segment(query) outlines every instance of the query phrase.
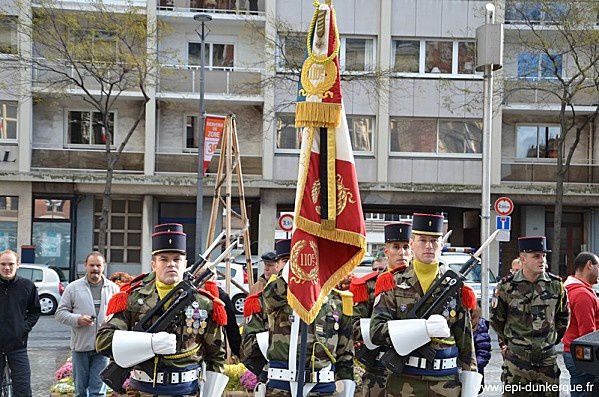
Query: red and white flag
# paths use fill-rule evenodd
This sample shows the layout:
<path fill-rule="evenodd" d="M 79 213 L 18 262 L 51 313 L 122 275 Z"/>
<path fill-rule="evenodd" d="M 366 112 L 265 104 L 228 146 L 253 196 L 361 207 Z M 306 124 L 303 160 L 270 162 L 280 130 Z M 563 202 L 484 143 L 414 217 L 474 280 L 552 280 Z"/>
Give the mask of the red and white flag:
<path fill-rule="evenodd" d="M 316 318 L 325 298 L 335 286 L 361 262 L 366 248 L 365 227 L 353 154 L 345 112 L 342 103 L 338 61 L 339 39 L 333 7 L 326 4 L 320 4 L 314 15 L 307 40 L 311 45 L 302 69 L 296 114 L 296 126 L 303 127 L 298 179 L 295 204 L 294 229 L 289 262 L 288 295 L 289 304 L 306 323 L 311 323 Z M 326 173 L 321 172 L 321 163 L 326 169 Z M 322 162 L 321 154 L 326 157 L 326 163 Z M 321 203 L 323 188 L 325 203 Z M 321 180 L 321 175 L 326 175 L 326 180 Z M 327 140 L 321 143 L 321 136 Z"/>

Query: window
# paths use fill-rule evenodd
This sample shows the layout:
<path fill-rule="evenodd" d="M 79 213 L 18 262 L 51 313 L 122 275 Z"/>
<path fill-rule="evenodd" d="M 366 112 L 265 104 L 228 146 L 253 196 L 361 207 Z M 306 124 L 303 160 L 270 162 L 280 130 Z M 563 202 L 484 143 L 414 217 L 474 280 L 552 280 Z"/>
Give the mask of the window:
<path fill-rule="evenodd" d="M 106 258 L 107 262 L 118 263 L 140 263 L 141 255 L 142 202 L 138 200 L 126 199 L 112 199 L 111 204 L 107 232 Z M 94 249 L 97 249 L 102 203 L 102 199 L 96 199 L 94 206 Z"/>
<path fill-rule="evenodd" d="M 42 264 L 49 264 L 63 269 L 68 270 L 70 266 L 71 238 L 71 200 L 57 197 L 34 198 L 34 215 L 32 227 L 32 244 L 35 245 L 35 263 Z"/>
<path fill-rule="evenodd" d="M 347 117 L 350 139 L 353 150 L 359 152 L 372 152 L 372 143 L 375 120 L 375 116 L 368 116 L 348 115 Z"/>
<path fill-rule="evenodd" d="M 393 67 L 395 72 L 404 73 L 456 74 L 474 74 L 476 61 L 476 45 L 475 41 L 457 40 L 453 41 L 447 40 L 409 40 L 397 39 L 393 41 L 392 50 L 392 57 L 394 61 Z"/>
<path fill-rule="evenodd" d="M 205 60 L 205 66 L 212 68 L 234 68 L 234 44 L 205 43 L 205 55 L 208 57 Z M 188 65 L 200 66 L 201 62 L 201 43 L 188 43 Z"/>
<path fill-rule="evenodd" d="M 0 141 L 5 140 L 17 140 L 17 101 L 6 101 L 0 100 Z"/>
<path fill-rule="evenodd" d="M 43 280 L 43 271 L 39 269 L 35 269 L 28 267 L 19 267 L 17 270 L 17 275 L 33 282 L 42 282 Z"/>
<path fill-rule="evenodd" d="M 443 119 L 416 119 L 397 117 L 392 117 L 390 122 L 391 126 L 390 145 L 391 152 L 406 153 L 465 154 L 479 154 L 482 150 L 482 121 L 478 120 Z"/>
<path fill-rule="evenodd" d="M 420 56 L 420 41 L 410 40 L 394 40 L 394 71 L 398 72 L 417 73 L 419 72 Z"/>
<path fill-rule="evenodd" d="M 426 41 L 426 47 L 425 70 L 426 73 L 443 73 L 448 74 L 452 72 L 453 43 L 449 41 Z"/>
<path fill-rule="evenodd" d="M 0 251 L 7 249 L 17 251 L 17 237 L 18 215 L 18 197 L 8 196 L 0 196 Z"/>
<path fill-rule="evenodd" d="M 375 127 L 375 116 L 347 115 L 347 120 L 351 144 L 354 151 L 359 152 L 372 152 L 373 144 L 373 134 Z M 301 129 L 295 127 L 295 116 L 291 113 L 279 113 L 277 116 L 276 141 L 276 149 L 290 149 L 297 152 L 301 147 Z"/>
<path fill-rule="evenodd" d="M 199 116 L 186 116 L 186 148 L 193 148 L 198 149 L 198 142 L 197 142 L 199 126 Z"/>
<path fill-rule="evenodd" d="M 68 143 L 71 144 L 94 145 L 102 145 L 106 144 L 107 136 L 105 126 L 104 128 L 100 112 L 85 111 L 68 111 Z M 111 131 L 114 138 L 114 114 L 112 111 L 108 116 L 109 131 Z"/>
<path fill-rule="evenodd" d="M 544 54 L 537 54 L 525 52 L 518 54 L 518 78 L 535 80 L 538 79 L 550 79 L 560 77 L 562 74 L 562 60 L 563 58 L 561 54 L 554 54 L 550 55 Z"/>
<path fill-rule="evenodd" d="M 557 158 L 557 143 L 560 133 L 560 125 L 518 125 L 516 128 L 516 158 Z"/>
<path fill-rule="evenodd" d="M 438 153 L 482 153 L 482 122 L 473 120 L 439 120 L 438 149 Z"/>
<path fill-rule="evenodd" d="M 291 149 L 298 150 L 301 146 L 301 130 L 295 127 L 295 118 L 294 114 L 278 114 L 276 120 L 277 120 L 276 131 L 276 149 Z"/>
<path fill-rule="evenodd" d="M 17 17 L 13 16 L 1 15 L 0 18 L 0 54 L 17 54 Z"/>
<path fill-rule="evenodd" d="M 374 39 L 356 38 L 342 38 L 341 47 L 340 68 L 344 71 L 368 71 L 373 70 L 374 63 L 373 54 Z"/>
<path fill-rule="evenodd" d="M 475 70 L 476 62 L 476 42 L 459 41 L 458 44 L 458 74 L 473 74 Z"/>
<path fill-rule="evenodd" d="M 92 61 L 107 62 L 109 63 L 114 62 L 119 58 L 118 41 L 116 33 L 112 31 L 89 29 L 73 29 L 70 33 L 72 43 L 81 43 L 81 45 L 70 49 L 78 59 Z"/>
<path fill-rule="evenodd" d="M 524 23 L 528 24 L 549 23 L 564 20 L 573 10 L 572 5 L 562 1 L 554 1 L 550 2 L 542 1 L 520 0 L 507 0 L 505 16 L 506 23 Z"/>
<path fill-rule="evenodd" d="M 279 71 L 288 70 L 294 70 L 299 71 L 303 64 L 306 54 L 306 33 L 291 33 L 284 35 L 280 35 L 279 38 L 280 47 L 278 53 L 277 66 Z"/>

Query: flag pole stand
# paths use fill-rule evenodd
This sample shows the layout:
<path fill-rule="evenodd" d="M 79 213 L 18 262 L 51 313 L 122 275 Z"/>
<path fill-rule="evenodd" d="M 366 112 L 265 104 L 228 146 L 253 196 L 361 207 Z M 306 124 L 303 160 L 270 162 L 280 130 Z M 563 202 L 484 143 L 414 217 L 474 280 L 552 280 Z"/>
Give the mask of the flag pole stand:
<path fill-rule="evenodd" d="M 300 349 L 298 365 L 297 370 L 297 397 L 303 397 L 303 391 L 305 383 L 306 366 L 307 350 L 307 328 L 308 324 L 300 318 L 300 325 L 299 329 L 300 339 Z"/>

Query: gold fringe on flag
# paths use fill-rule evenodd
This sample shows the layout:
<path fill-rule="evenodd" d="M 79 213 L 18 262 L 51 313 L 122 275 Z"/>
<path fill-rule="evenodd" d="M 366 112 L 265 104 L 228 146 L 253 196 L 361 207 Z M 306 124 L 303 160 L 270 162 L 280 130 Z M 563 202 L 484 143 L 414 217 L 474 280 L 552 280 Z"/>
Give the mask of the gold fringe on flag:
<path fill-rule="evenodd" d="M 341 105 L 333 103 L 311 102 L 299 102 L 296 104 L 295 127 L 299 128 L 308 127 L 318 128 L 320 127 L 335 128 L 339 125 L 341 112 Z"/>

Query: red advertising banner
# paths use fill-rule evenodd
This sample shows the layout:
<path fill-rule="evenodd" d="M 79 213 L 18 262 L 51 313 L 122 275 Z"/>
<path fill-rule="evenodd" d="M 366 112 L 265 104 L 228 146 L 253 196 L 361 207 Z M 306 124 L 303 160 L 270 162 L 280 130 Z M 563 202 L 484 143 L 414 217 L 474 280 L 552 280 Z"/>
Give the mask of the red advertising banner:
<path fill-rule="evenodd" d="M 225 120 L 225 116 L 213 115 L 206 115 L 204 133 L 204 158 L 203 171 L 205 176 L 211 160 L 219 145 L 224 130 Z"/>

